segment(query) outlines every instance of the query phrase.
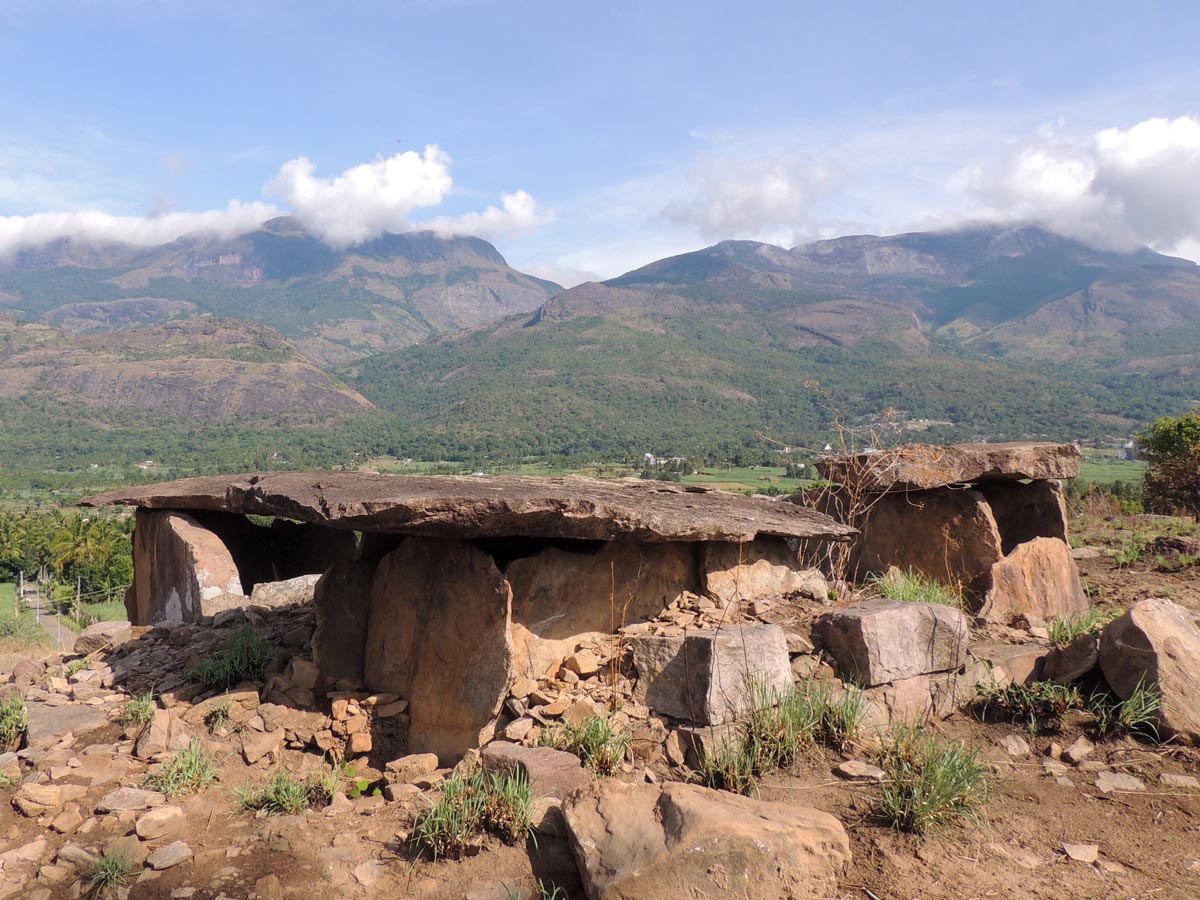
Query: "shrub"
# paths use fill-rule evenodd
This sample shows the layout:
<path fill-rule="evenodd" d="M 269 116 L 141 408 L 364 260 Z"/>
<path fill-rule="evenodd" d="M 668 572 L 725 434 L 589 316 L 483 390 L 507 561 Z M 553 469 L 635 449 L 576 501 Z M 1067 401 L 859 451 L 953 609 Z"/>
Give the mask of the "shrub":
<path fill-rule="evenodd" d="M 133 869 L 133 862 L 122 854 L 107 851 L 95 859 L 88 877 L 95 895 L 99 895 L 110 888 L 115 887 L 123 883 Z"/>
<path fill-rule="evenodd" d="M 872 576 L 868 579 L 868 583 L 883 597 L 908 602 L 922 602 L 961 608 L 963 604 L 960 592 L 914 569 L 903 571 L 892 567 L 885 574 Z"/>
<path fill-rule="evenodd" d="M 987 801 L 988 786 L 985 774 L 985 765 L 976 750 L 968 750 L 961 741 L 946 743 L 922 728 L 902 726 L 895 729 L 880 755 L 879 763 L 885 774 L 876 811 L 886 823 L 899 830 L 925 834 L 931 829 L 960 818 L 974 820 L 978 809 Z"/>
<path fill-rule="evenodd" d="M 244 681 L 264 681 L 274 659 L 275 647 L 271 641 L 259 633 L 253 626 L 247 624 L 241 626 L 232 633 L 222 649 L 212 656 L 201 660 L 190 673 L 190 677 L 212 690 L 227 690 Z"/>
<path fill-rule="evenodd" d="M 564 722 L 543 731 L 540 740 L 541 745 L 572 753 L 580 758 L 586 767 L 597 776 L 611 775 L 624 757 L 628 744 L 627 737 L 615 732 L 610 721 L 605 717 L 591 716 L 577 726 Z"/>
<path fill-rule="evenodd" d="M 418 814 L 414 822 L 411 841 L 420 849 L 429 851 L 435 858 L 460 858 L 476 836 L 487 830 L 506 842 L 513 844 L 532 831 L 532 792 L 527 776 L 519 772 L 508 772 L 489 775 L 477 772 L 469 776 L 455 775 L 443 783 L 439 800 L 430 808 Z"/>
<path fill-rule="evenodd" d="M 88 667 L 89 663 L 88 659 L 84 658 L 69 661 L 64 668 L 68 677 L 74 675 Z"/>
<path fill-rule="evenodd" d="M 27 711 L 23 697 L 19 695 L 13 695 L 6 698 L 0 699 L 0 753 L 18 749 L 27 725 Z"/>
<path fill-rule="evenodd" d="M 281 769 L 268 784 L 260 788 L 246 787 L 235 790 L 235 798 L 242 809 L 249 811 L 263 810 L 272 815 L 296 815 L 309 808 L 320 808 L 328 805 L 336 785 L 336 773 L 325 773 L 313 775 L 302 781 Z"/>
<path fill-rule="evenodd" d="M 152 690 L 127 701 L 118 721 L 122 724 L 143 726 L 149 722 L 153 716 L 156 706 Z"/>
<path fill-rule="evenodd" d="M 1070 644 L 1076 637 L 1097 632 L 1122 613 L 1119 609 L 1111 607 L 1092 607 L 1085 611 L 1056 617 L 1049 622 L 1049 637 L 1053 645 L 1061 647 Z"/>
<path fill-rule="evenodd" d="M 144 783 L 146 787 L 160 791 L 171 798 L 197 792 L 216 779 L 216 772 L 213 759 L 198 741 L 192 739 L 187 748 L 178 752 L 157 770 L 149 775 Z"/>
<path fill-rule="evenodd" d="M 1123 734 L 1130 734 L 1157 741 L 1159 716 L 1161 709 L 1161 694 L 1156 684 L 1147 685 L 1141 680 L 1127 700 L 1119 701 L 1109 692 L 1097 691 L 1088 698 L 1088 708 L 1096 720 L 1098 731 L 1102 737 Z"/>
<path fill-rule="evenodd" d="M 1069 710 L 1083 708 L 1083 698 L 1079 688 L 1075 686 L 1066 686 L 1047 681 L 1040 681 L 1026 685 L 1012 684 L 1002 688 L 992 681 L 979 684 L 976 689 L 975 712 L 982 721 L 996 721 L 1024 722 L 1031 734 L 1047 730 L 1055 731 L 1062 727 L 1062 718 Z"/>

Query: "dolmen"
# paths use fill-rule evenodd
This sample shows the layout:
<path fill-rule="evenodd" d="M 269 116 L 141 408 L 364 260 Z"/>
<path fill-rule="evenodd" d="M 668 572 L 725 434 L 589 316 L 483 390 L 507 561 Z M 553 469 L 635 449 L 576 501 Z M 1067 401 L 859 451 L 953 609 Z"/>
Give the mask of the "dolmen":
<path fill-rule="evenodd" d="M 894 567 L 917 571 L 960 590 L 973 611 L 987 621 L 1007 624 L 1019 618 L 1031 623 L 1087 609 L 1088 604 L 1067 541 L 1067 514 L 1060 481 L 1078 476 L 1081 454 L 1074 445 L 1042 443 L 978 443 L 946 446 L 916 445 L 828 458 L 818 463 L 818 470 L 833 488 L 796 500 L 816 506 L 861 530 L 850 551 L 850 573 L 859 580 Z"/>
<path fill-rule="evenodd" d="M 350 472 L 275 472 L 266 474 L 201 477 L 107 493 L 83 501 L 84 506 L 136 506 L 133 585 L 125 598 L 130 621 L 139 626 L 174 621 L 205 624 L 252 602 L 300 603 L 311 596 L 317 611 L 312 655 L 324 688 L 346 681 L 409 699 L 409 750 L 453 760 L 480 743 L 494 723 L 515 678 L 541 679 L 588 636 L 606 634 L 659 615 L 685 593 L 704 593 L 728 603 L 742 598 L 747 584 L 784 595 L 809 578 L 796 556 L 800 543 L 846 541 L 855 529 L 803 506 L 664 482 L 582 478 L 390 476 Z"/>

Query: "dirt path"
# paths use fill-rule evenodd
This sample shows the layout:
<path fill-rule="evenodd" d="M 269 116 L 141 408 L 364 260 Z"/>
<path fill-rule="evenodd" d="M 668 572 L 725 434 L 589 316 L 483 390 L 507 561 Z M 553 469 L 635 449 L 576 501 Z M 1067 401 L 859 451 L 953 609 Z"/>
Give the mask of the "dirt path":
<path fill-rule="evenodd" d="M 68 652 L 73 648 L 75 635 L 73 631 L 51 609 L 47 601 L 40 593 L 36 585 L 27 585 L 24 600 L 34 614 L 39 624 L 50 638 L 57 649 Z"/>

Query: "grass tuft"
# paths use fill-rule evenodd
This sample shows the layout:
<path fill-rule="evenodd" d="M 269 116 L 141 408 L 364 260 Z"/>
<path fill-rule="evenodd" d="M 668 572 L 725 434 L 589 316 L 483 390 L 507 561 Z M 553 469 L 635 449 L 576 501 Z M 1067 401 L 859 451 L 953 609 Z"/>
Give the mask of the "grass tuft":
<path fill-rule="evenodd" d="M 152 719 L 156 708 L 153 691 L 148 691 L 143 694 L 132 698 L 127 701 L 118 720 L 122 725 L 133 725 L 144 726 Z"/>
<path fill-rule="evenodd" d="M 939 582 L 923 573 L 911 568 L 904 571 L 891 567 L 886 573 L 869 577 L 868 582 L 882 597 L 909 602 L 929 603 L 957 608 L 962 608 L 963 604 L 961 592 Z"/>
<path fill-rule="evenodd" d="M 1025 724 L 1031 734 L 1048 731 L 1056 731 L 1061 728 L 1064 715 L 1072 709 L 1081 709 L 1084 705 L 1082 694 L 1077 686 L 1061 685 L 1048 681 L 1037 681 L 1027 685 L 1011 684 L 1003 688 L 994 682 L 985 682 L 976 686 L 975 713 L 982 721 L 1005 721 Z"/>
<path fill-rule="evenodd" d="M 123 854 L 114 852 L 105 852 L 96 858 L 88 875 L 88 879 L 92 886 L 93 893 L 100 894 L 109 889 L 118 886 L 124 882 L 133 869 L 133 862 Z"/>
<path fill-rule="evenodd" d="M 212 656 L 201 660 L 189 673 L 189 677 L 211 690 L 227 690 L 244 681 L 263 682 L 274 660 L 275 648 L 274 643 L 262 635 L 250 624 L 241 626 L 232 633 L 223 648 Z"/>
<path fill-rule="evenodd" d="M 599 716 L 587 717 L 578 727 L 565 722 L 544 730 L 540 738 L 540 745 L 572 753 L 577 756 L 594 775 L 607 776 L 612 774 L 625 756 L 629 744 L 626 736 L 616 733 L 609 719 Z"/>
<path fill-rule="evenodd" d="M 270 782 L 259 788 L 248 787 L 235 790 L 236 800 L 241 808 L 248 811 L 264 811 L 272 815 L 296 815 L 310 808 L 322 808 L 330 802 L 337 783 L 337 774 L 332 772 L 313 775 L 303 781 L 281 769 Z"/>
<path fill-rule="evenodd" d="M 27 726 L 27 711 L 24 699 L 21 695 L 12 695 L 0 700 L 0 752 L 14 751 L 18 749 Z"/>
<path fill-rule="evenodd" d="M 430 808 L 418 814 L 414 822 L 411 841 L 420 849 L 429 851 L 435 859 L 461 857 L 476 837 L 486 831 L 513 845 L 533 832 L 532 813 L 532 792 L 528 777 L 521 771 L 489 774 L 478 772 L 469 775 L 455 775 L 442 784 L 440 799 Z"/>
<path fill-rule="evenodd" d="M 921 727 L 901 726 L 896 728 L 879 756 L 879 763 L 886 775 L 875 810 L 893 828 L 923 835 L 933 828 L 961 819 L 975 822 L 978 812 L 986 802 L 988 793 L 985 764 L 976 750 L 969 750 L 960 741 L 945 743 Z"/>
<path fill-rule="evenodd" d="M 1128 734 L 1155 742 L 1159 739 L 1158 726 L 1162 703 L 1161 694 L 1156 684 L 1145 685 L 1144 681 L 1140 681 L 1128 700 L 1120 701 L 1107 691 L 1097 691 L 1088 698 L 1088 709 L 1095 718 L 1100 736 L 1105 737 Z"/>
<path fill-rule="evenodd" d="M 144 783 L 147 788 L 159 791 L 172 798 L 198 792 L 216 779 L 215 762 L 199 741 L 192 740 L 184 750 L 179 751 L 156 771 L 150 774 Z"/>
<path fill-rule="evenodd" d="M 705 786 L 751 797 L 756 791 L 756 777 L 758 773 L 755 752 L 742 741 L 721 742 L 713 751 L 704 754 L 699 772 L 695 773 L 695 779 Z"/>
<path fill-rule="evenodd" d="M 1085 611 L 1057 617 L 1050 620 L 1048 629 L 1050 641 L 1059 648 L 1071 643 L 1075 638 L 1085 635 L 1097 633 L 1106 625 L 1121 614 L 1121 610 L 1111 607 L 1092 607 Z"/>

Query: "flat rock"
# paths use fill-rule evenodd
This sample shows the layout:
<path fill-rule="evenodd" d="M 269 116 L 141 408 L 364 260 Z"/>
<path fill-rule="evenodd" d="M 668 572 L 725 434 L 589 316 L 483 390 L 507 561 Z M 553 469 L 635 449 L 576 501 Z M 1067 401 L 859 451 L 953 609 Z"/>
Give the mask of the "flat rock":
<path fill-rule="evenodd" d="M 480 751 L 480 762 L 484 769 L 491 772 L 520 771 L 528 777 L 535 798 L 550 796 L 564 798 L 570 791 L 590 785 L 593 779 L 584 769 L 579 758 L 573 754 L 546 747 L 525 747 L 514 743 L 502 742 L 492 742 Z"/>
<path fill-rule="evenodd" d="M 260 582 L 254 585 L 249 599 L 252 604 L 271 608 L 310 603 L 313 599 L 315 586 L 322 576 L 318 574 L 306 574 L 289 579 L 270 582 Z"/>
<path fill-rule="evenodd" d="M 985 482 L 1033 480 L 1037 481 L 1070 479 L 1078 476 L 1082 457 L 1080 450 L 1071 444 L 1013 442 L 992 444 L 980 443 L 943 446 L 916 444 L 892 449 L 826 459 L 817 463 L 817 469 L 824 479 L 841 484 L 852 484 L 869 492 L 925 490 L 953 485 Z"/>
<path fill-rule="evenodd" d="M 1114 791 L 1127 792 L 1140 792 L 1146 789 L 1144 783 L 1136 777 L 1126 774 L 1106 770 L 1099 773 L 1094 784 L 1101 793 L 1109 793 Z"/>
<path fill-rule="evenodd" d="M 95 707 L 74 704 L 53 707 L 43 702 L 31 701 L 27 703 L 27 747 L 34 749 L 47 749 L 68 734 L 80 736 L 106 725 L 107 719 L 103 711 Z"/>
<path fill-rule="evenodd" d="M 1200 790 L 1200 779 L 1193 776 L 1174 773 L 1162 773 L 1159 777 L 1161 783 L 1169 787 L 1194 790 Z"/>
<path fill-rule="evenodd" d="M 875 686 L 915 676 L 954 670 L 963 665 L 967 658 L 968 625 L 962 611 L 941 605 L 880 599 L 867 601 L 823 614 L 814 623 L 812 633 L 814 644 L 834 658 L 842 677 L 851 677 L 864 686 Z"/>
<path fill-rule="evenodd" d="M 138 818 L 135 828 L 138 837 L 143 840 L 152 841 L 181 830 L 184 826 L 186 819 L 184 812 L 179 806 L 167 805 L 151 809 Z"/>
<path fill-rule="evenodd" d="M 95 622 L 87 627 L 76 637 L 73 652 L 77 654 L 85 655 L 106 647 L 114 647 L 126 642 L 132 637 L 132 631 L 130 623 L 126 621 Z"/>
<path fill-rule="evenodd" d="M 327 472 L 278 472 L 194 478 L 101 494 L 80 502 L 85 506 L 128 505 L 144 509 L 203 510 L 275 516 L 342 529 L 466 539 L 512 536 L 606 540 L 629 537 L 644 541 L 750 541 L 760 534 L 802 538 L 847 539 L 854 531 L 818 513 L 799 506 L 684 485 L 637 479 L 598 479 L 582 477 L 516 477 L 393 476 L 331 471 Z"/>
<path fill-rule="evenodd" d="M 846 760 L 834 768 L 834 773 L 843 778 L 850 780 L 877 782 L 883 781 L 885 777 L 884 771 L 878 767 L 860 760 Z"/>
<path fill-rule="evenodd" d="M 181 841 L 175 841 L 152 852 L 146 859 L 146 864 L 152 869 L 159 871 L 174 867 L 192 858 L 193 852 L 187 844 Z"/>
<path fill-rule="evenodd" d="M 162 793 L 131 787 L 122 787 L 104 796 L 96 806 L 96 813 L 102 813 L 147 810 L 165 804 L 165 797 Z"/>
<path fill-rule="evenodd" d="M 1175 736 L 1200 747 L 1200 668 L 1196 665 L 1200 657 L 1200 629 L 1192 613 L 1167 599 L 1155 598 L 1141 601 L 1105 628 L 1101 634 L 1099 653 L 1101 670 L 1115 693 L 1123 699 L 1128 699 L 1140 684 L 1149 685 L 1157 684 L 1161 699 L 1159 733 L 1163 738 Z"/>
<path fill-rule="evenodd" d="M 1091 864 L 1096 862 L 1099 856 L 1099 847 L 1095 844 L 1076 844 L 1064 843 L 1062 846 L 1065 853 L 1070 859 L 1087 864 Z"/>

